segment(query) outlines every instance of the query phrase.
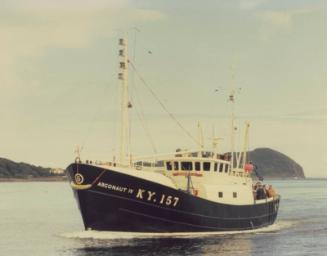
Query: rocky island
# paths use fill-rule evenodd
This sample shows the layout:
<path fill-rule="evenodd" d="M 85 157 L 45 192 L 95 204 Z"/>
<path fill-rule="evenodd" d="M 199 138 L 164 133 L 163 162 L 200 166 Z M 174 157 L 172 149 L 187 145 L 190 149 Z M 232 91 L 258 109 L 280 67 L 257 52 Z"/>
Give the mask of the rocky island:
<path fill-rule="evenodd" d="M 304 179 L 305 175 L 302 167 L 296 162 L 289 157 L 277 151 L 273 150 L 269 148 L 258 148 L 249 152 L 248 158 L 256 165 L 258 174 L 264 178 L 283 179 Z"/>

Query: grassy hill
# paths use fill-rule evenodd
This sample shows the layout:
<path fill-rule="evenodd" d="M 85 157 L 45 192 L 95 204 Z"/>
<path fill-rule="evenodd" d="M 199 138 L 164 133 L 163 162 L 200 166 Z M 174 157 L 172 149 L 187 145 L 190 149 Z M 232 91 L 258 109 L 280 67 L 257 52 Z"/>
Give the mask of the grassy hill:
<path fill-rule="evenodd" d="M 51 173 L 50 172 L 50 168 L 45 168 L 25 163 L 18 163 L 4 158 L 0 158 L 0 178 L 6 179 L 7 178 L 21 179 L 34 178 L 46 177 L 50 177 L 57 176 Z"/>

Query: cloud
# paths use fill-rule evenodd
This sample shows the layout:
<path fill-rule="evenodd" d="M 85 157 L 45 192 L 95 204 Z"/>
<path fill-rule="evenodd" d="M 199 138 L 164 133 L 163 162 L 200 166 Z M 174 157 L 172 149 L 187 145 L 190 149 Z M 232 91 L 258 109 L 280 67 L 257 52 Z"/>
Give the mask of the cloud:
<path fill-rule="evenodd" d="M 240 0 L 240 7 L 241 9 L 250 10 L 254 9 L 272 0 Z"/>
<path fill-rule="evenodd" d="M 164 14 L 156 10 L 135 8 L 126 1 L 90 0 L 86 1 L 80 0 L 69 1 L 31 0 L 26 4 L 27 0 L 3 0 L 0 4 L 0 92 L 0 119 L 2 123 L 1 132 L 2 130 L 0 153 L 5 155 L 9 152 L 22 160 L 29 161 L 25 153 L 34 142 L 43 143 L 41 137 L 49 139 L 48 143 L 54 143 L 46 134 L 53 133 L 60 134 L 60 131 L 52 132 L 52 128 L 46 129 L 50 117 L 55 111 L 58 116 L 62 114 L 49 108 L 45 110 L 44 102 L 47 98 L 45 93 L 50 84 L 56 84 L 57 80 L 51 76 L 58 71 L 43 69 L 42 64 L 52 62 L 50 67 L 63 69 L 53 56 L 57 49 L 70 48 L 74 49 L 91 47 L 106 38 L 117 36 L 117 29 L 125 30 L 135 26 L 139 26 L 160 20 L 164 18 Z M 31 122 L 34 117 L 39 122 Z M 40 151 L 39 159 L 44 157 Z M 85 49 L 85 53 L 94 50 Z M 38 150 L 33 150 L 37 156 Z M 53 109 L 58 108 L 54 103 Z M 52 90 L 56 93 L 56 87 Z M 75 142 L 81 139 L 77 138 Z"/>
<path fill-rule="evenodd" d="M 61 47 L 71 47 L 78 48 L 87 46 L 89 42 L 92 38 L 93 32 L 102 30 L 103 35 L 112 33 L 114 29 L 138 22 L 151 21 L 163 18 L 163 16 L 160 12 L 153 10 L 131 9 L 121 10 L 122 6 L 116 6 L 116 8 L 110 5 L 103 9 L 96 8 L 84 9 L 79 4 L 76 10 L 56 8 L 42 8 L 42 10 L 33 8 L 23 11 L 16 9 L 10 14 L 6 14 L 0 20 L 0 37 L 5 39 L 1 46 L 1 49 L 16 56 L 18 55 L 27 56 L 41 54 L 48 46 Z M 124 12 L 125 14 L 124 19 L 120 18 Z M 84 2 L 91 3 L 88 0 Z M 44 7 L 44 3 L 40 6 Z"/>
<path fill-rule="evenodd" d="M 28 4 L 26 0 L 3 0 L 2 4 L 5 8 L 13 10 L 18 10 L 16 9 L 25 10 L 43 11 L 48 10 L 80 10 L 95 9 L 108 8 L 117 9 L 125 7 L 129 4 L 127 0 L 59 0 L 55 1 L 51 0 L 28 0 Z"/>
<path fill-rule="evenodd" d="M 0 86 L 8 91 L 15 92 L 12 87 L 26 87 L 26 81 L 21 81 L 21 77 L 17 73 L 17 65 L 21 65 L 22 61 L 32 60 L 45 54 L 51 48 L 86 48 L 92 41 L 101 36 L 107 37 L 117 33 L 116 29 L 124 29 L 144 23 L 162 19 L 165 16 L 160 12 L 155 10 L 131 8 L 126 1 L 84 0 L 55 1 L 31 0 L 27 6 L 26 1 L 18 0 L 3 2 L 0 7 L 0 51 L 1 55 L 0 62 Z"/>
<path fill-rule="evenodd" d="M 295 10 L 290 10 L 270 11 L 258 12 L 257 15 L 263 22 L 273 27 L 281 29 L 289 29 L 293 26 L 294 20 L 300 16 L 301 16 L 315 12 L 317 10 L 311 9 L 299 9 Z"/>
<path fill-rule="evenodd" d="M 263 21 L 275 27 L 283 28 L 288 29 L 291 27 L 292 20 L 293 16 L 293 13 L 292 12 L 282 11 L 266 11 L 268 12 L 261 13 L 260 16 Z"/>
<path fill-rule="evenodd" d="M 278 36 L 282 33 L 288 33 L 292 32 L 294 27 L 295 27 L 299 20 L 305 18 L 306 15 L 311 14 L 318 11 L 318 9 L 306 8 L 308 9 L 294 9 L 290 10 L 258 11 L 256 12 L 256 16 L 261 25 L 259 31 L 259 39 L 265 41 L 270 41 L 274 36 Z"/>

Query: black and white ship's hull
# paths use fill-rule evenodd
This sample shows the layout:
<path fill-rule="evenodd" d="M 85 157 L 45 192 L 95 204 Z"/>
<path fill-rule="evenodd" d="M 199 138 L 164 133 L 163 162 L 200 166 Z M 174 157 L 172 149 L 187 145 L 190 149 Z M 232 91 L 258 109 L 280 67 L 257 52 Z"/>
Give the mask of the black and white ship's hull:
<path fill-rule="evenodd" d="M 189 194 L 181 190 L 177 190 L 154 182 L 129 175 L 95 166 L 83 164 L 71 164 L 67 169 L 68 174 L 84 222 L 85 229 L 113 231 L 146 232 L 197 232 L 242 230 L 255 229 L 273 224 L 277 216 L 279 204 L 279 197 L 269 201 L 248 205 L 230 205 L 213 202 Z M 82 185 L 76 185 L 76 176 L 78 181 Z"/>

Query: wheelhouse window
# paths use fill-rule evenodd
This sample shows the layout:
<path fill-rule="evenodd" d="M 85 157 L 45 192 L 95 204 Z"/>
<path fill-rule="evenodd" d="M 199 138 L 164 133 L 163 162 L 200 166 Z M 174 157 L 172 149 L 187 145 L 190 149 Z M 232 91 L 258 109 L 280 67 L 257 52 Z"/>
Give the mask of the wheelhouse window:
<path fill-rule="evenodd" d="M 181 162 L 181 170 L 190 171 L 192 170 L 192 162 Z"/>
<path fill-rule="evenodd" d="M 144 167 L 150 167 L 153 165 L 149 162 L 144 162 L 142 163 Z"/>
<path fill-rule="evenodd" d="M 223 170 L 224 164 L 220 163 L 219 168 L 219 172 L 223 172 Z"/>
<path fill-rule="evenodd" d="M 225 166 L 225 173 L 227 173 L 229 168 L 229 165 L 227 163 Z"/>
<path fill-rule="evenodd" d="M 157 161 L 155 164 L 156 167 L 163 167 L 164 166 L 164 162 L 162 161 Z"/>
<path fill-rule="evenodd" d="M 223 197 L 223 192 L 218 192 L 218 197 L 221 198 Z"/>
<path fill-rule="evenodd" d="M 166 162 L 166 168 L 169 172 L 170 171 L 172 170 L 172 166 L 171 162 Z"/>
<path fill-rule="evenodd" d="M 175 161 L 174 162 L 174 170 L 179 170 L 179 162 Z"/>
<path fill-rule="evenodd" d="M 211 165 L 210 164 L 212 163 L 208 162 L 203 162 L 203 170 L 206 171 L 210 171 L 210 167 Z"/>
<path fill-rule="evenodd" d="M 218 163 L 214 163 L 214 171 L 217 172 L 218 168 Z"/>
<path fill-rule="evenodd" d="M 201 152 L 202 159 L 203 158 L 208 158 L 209 156 L 209 152 Z"/>
<path fill-rule="evenodd" d="M 213 152 L 203 151 L 201 153 L 202 158 L 208 158 L 213 157 L 214 153 Z"/>
<path fill-rule="evenodd" d="M 200 162 L 195 162 L 195 171 L 200 171 L 201 169 L 201 167 Z"/>
<path fill-rule="evenodd" d="M 198 152 L 193 152 L 189 155 L 192 157 L 198 157 Z"/>

